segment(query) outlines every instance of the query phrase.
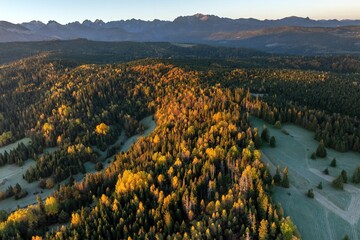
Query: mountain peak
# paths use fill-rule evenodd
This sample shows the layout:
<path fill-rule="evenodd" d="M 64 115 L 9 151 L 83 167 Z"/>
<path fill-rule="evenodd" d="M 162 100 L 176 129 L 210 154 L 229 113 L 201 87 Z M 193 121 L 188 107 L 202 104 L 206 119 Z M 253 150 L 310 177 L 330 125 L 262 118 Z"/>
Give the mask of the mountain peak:
<path fill-rule="evenodd" d="M 100 25 L 100 26 L 105 24 L 105 22 L 99 19 L 96 19 L 94 22 L 95 24 Z"/>
<path fill-rule="evenodd" d="M 51 21 L 48 21 L 47 25 L 53 26 L 57 26 L 62 25 L 54 20 L 49 20 Z"/>
<path fill-rule="evenodd" d="M 209 19 L 209 15 L 206 15 L 199 13 L 195 14 L 194 17 L 195 17 L 202 21 L 207 21 Z"/>

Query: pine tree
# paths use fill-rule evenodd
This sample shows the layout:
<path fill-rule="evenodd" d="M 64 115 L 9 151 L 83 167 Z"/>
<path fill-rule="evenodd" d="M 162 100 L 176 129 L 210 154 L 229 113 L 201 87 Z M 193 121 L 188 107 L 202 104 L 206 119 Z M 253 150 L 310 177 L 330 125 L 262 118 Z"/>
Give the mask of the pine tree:
<path fill-rule="evenodd" d="M 333 187 L 338 188 L 336 189 L 341 189 L 341 190 L 343 189 L 344 181 L 341 173 L 336 179 L 334 179 L 332 183 Z"/>
<path fill-rule="evenodd" d="M 316 151 L 316 156 L 323 158 L 325 158 L 327 154 L 325 147 L 324 142 L 325 141 L 321 140 L 319 145 Z"/>
<path fill-rule="evenodd" d="M 345 184 L 346 183 L 348 182 L 347 172 L 344 170 L 342 170 L 341 173 L 341 175 Z"/>
<path fill-rule="evenodd" d="M 267 125 L 263 125 L 263 129 L 261 135 L 261 137 L 264 141 L 269 142 L 269 132 L 266 126 Z"/>
<path fill-rule="evenodd" d="M 352 182 L 357 184 L 360 183 L 360 167 L 357 167 L 354 172 L 352 176 Z"/>
<path fill-rule="evenodd" d="M 276 171 L 276 172 L 273 178 L 275 184 L 277 184 L 277 185 L 281 183 L 282 180 L 281 175 L 280 167 L 278 165 Z"/>
<path fill-rule="evenodd" d="M 284 167 L 283 172 L 283 176 L 281 184 L 284 188 L 289 188 L 290 184 L 289 183 L 288 172 L 288 168 L 286 167 Z"/>
<path fill-rule="evenodd" d="M 330 164 L 331 167 L 336 167 L 337 166 L 336 159 L 337 158 L 333 158 L 333 159 Z"/>
<path fill-rule="evenodd" d="M 276 145 L 276 140 L 274 136 L 273 135 L 270 139 L 270 147 L 275 147 Z"/>
<path fill-rule="evenodd" d="M 37 202 L 42 213 L 43 214 L 45 214 L 45 206 L 43 200 L 42 200 L 40 195 L 37 195 L 36 198 Z"/>

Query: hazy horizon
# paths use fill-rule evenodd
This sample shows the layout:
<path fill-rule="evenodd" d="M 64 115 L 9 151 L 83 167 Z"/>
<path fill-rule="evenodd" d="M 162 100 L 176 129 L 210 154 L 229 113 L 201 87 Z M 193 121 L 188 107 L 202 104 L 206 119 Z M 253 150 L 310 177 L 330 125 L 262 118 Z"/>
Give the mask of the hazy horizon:
<path fill-rule="evenodd" d="M 268 18 L 262 19 L 253 17 L 245 18 L 246 17 L 233 18 L 225 16 L 220 16 L 215 14 L 197 13 L 193 13 L 195 14 L 185 15 L 180 15 L 176 17 L 173 19 L 158 19 L 160 18 L 150 20 L 146 19 L 137 18 L 117 19 L 115 19 L 107 21 L 103 19 L 98 19 L 100 18 L 94 19 L 74 20 L 67 22 L 60 22 L 54 19 L 52 19 L 44 21 L 37 19 L 33 19 L 28 21 L 18 22 L 9 21 L 5 19 L 0 19 L 0 21 L 4 21 L 9 22 L 16 24 L 28 23 L 33 21 L 45 23 L 46 24 L 52 21 L 54 21 L 60 24 L 64 25 L 77 22 L 82 23 L 85 21 L 89 21 L 93 22 L 100 21 L 100 20 L 106 23 L 110 22 L 119 21 L 125 21 L 136 20 L 147 21 L 149 22 L 157 20 L 164 21 L 174 21 L 176 18 L 181 17 L 193 16 L 199 14 L 209 16 L 216 16 L 221 18 L 225 18 L 234 20 L 239 19 L 254 19 L 262 21 L 271 20 L 279 20 L 287 18 L 295 17 L 302 18 L 308 18 L 312 20 L 319 21 L 328 21 L 332 20 L 345 21 L 349 20 L 350 21 L 355 21 L 360 20 L 360 18 L 346 19 L 329 18 L 327 19 L 317 19 L 306 16 L 298 16 L 294 15 L 290 16 L 285 16 L 278 18 Z"/>
<path fill-rule="evenodd" d="M 295 16 L 304 18 L 308 17 L 315 20 L 359 20 L 360 5 L 360 1 L 351 0 L 337 1 L 333 0 L 303 1 L 298 1 L 290 0 L 285 2 L 281 0 L 270 1 L 262 0 L 255 0 L 251 2 L 247 2 L 232 0 L 225 0 L 220 3 L 216 0 L 205 1 L 201 0 L 195 1 L 185 0 L 180 2 L 176 1 L 171 2 L 163 0 L 141 0 L 134 2 L 127 0 L 123 1 L 107 0 L 101 1 L 89 0 L 91 1 L 80 0 L 74 1 L 66 0 L 54 2 L 39 0 L 30 1 L 20 0 L 5 0 L 0 2 L 1 16 L 1 20 L 16 23 L 30 22 L 34 20 L 46 23 L 52 20 L 62 24 L 74 22 L 82 22 L 86 20 L 94 21 L 99 18 L 105 22 L 121 20 L 140 19 L 146 21 L 151 21 L 156 19 L 172 21 L 179 16 L 188 16 L 200 13 L 207 15 L 214 15 L 225 18 L 237 19 L 242 18 L 253 18 L 261 20 L 267 19 L 272 20 L 281 19 L 286 17 Z"/>

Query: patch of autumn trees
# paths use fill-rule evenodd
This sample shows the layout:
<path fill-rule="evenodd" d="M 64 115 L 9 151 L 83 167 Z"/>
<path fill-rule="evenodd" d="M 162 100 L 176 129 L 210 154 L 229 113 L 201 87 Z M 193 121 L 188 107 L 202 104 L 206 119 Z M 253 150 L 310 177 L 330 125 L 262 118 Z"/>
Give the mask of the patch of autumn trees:
<path fill-rule="evenodd" d="M 94 208 L 80 211 L 69 227 L 47 236 L 52 239 L 76 237 L 89 238 L 101 235 L 114 239 L 131 238 L 181 237 L 206 238 L 222 237 L 226 238 L 237 237 L 267 237 L 294 236 L 295 228 L 289 219 L 283 218 L 281 209 L 272 204 L 268 192 L 271 186 L 271 177 L 268 169 L 260 162 L 260 154 L 255 148 L 247 112 L 241 112 L 241 102 L 234 101 L 236 95 L 240 101 L 245 94 L 243 90 L 223 91 L 216 87 L 202 89 L 196 72 L 185 72 L 181 69 L 160 65 L 153 66 L 137 66 L 132 69 L 133 74 L 146 74 L 150 85 L 152 80 L 156 83 L 155 94 L 161 96 L 148 105 L 157 107 L 155 116 L 158 126 L 153 134 L 146 138 L 142 138 L 126 153 L 118 155 L 114 163 L 103 173 L 96 174 L 102 189 L 108 189 L 105 194 L 100 192 Z M 87 181 L 93 190 L 97 184 Z"/>
<path fill-rule="evenodd" d="M 119 154 L 109 167 L 98 173 L 87 175 L 84 181 L 61 186 L 53 195 L 57 205 L 47 209 L 57 209 L 58 213 L 57 219 L 51 214 L 44 213 L 41 201 L 33 207 L 40 212 L 38 216 L 58 222 L 70 219 L 70 225 L 47 233 L 40 227 L 28 228 L 32 224 L 30 214 L 19 220 L 24 228 L 14 225 L 7 219 L 2 226 L 1 236 L 17 236 L 28 238 L 33 235 L 42 235 L 49 239 L 90 238 L 100 236 L 112 239 L 137 238 L 246 238 L 254 238 L 265 239 L 270 238 L 291 239 L 296 236 L 296 228 L 289 218 L 284 217 L 282 209 L 273 203 L 269 194 L 272 186 L 272 178 L 267 167 L 259 160 L 261 156 L 255 145 L 254 131 L 251 127 L 245 101 L 247 93 L 242 89 L 223 89 L 218 86 L 208 86 L 202 78 L 204 73 L 195 71 L 188 71 L 169 65 L 159 64 L 155 65 L 137 65 L 127 69 L 126 74 L 118 76 L 114 82 L 126 82 L 131 94 L 122 100 L 142 105 L 143 112 L 155 112 L 154 117 L 158 126 L 148 137 L 139 139 L 127 152 Z M 116 66 L 89 66 L 75 70 L 84 74 L 77 79 L 86 78 L 91 72 L 102 73 L 102 81 L 98 81 L 105 90 L 107 79 L 112 79 Z M 95 110 L 91 122 L 83 121 L 94 129 L 102 122 L 110 125 L 110 135 L 113 121 L 111 117 L 98 118 Z M 66 120 L 57 117 L 59 111 L 54 112 L 52 117 L 44 117 L 43 122 L 48 122 L 56 126 L 69 126 Z M 72 141 L 66 130 L 62 138 L 69 142 L 68 147 L 78 144 L 77 140 Z M 127 111 L 127 105 L 114 109 L 112 113 L 116 114 Z M 111 89 L 102 91 L 102 97 L 111 99 Z M 53 153 L 61 158 L 64 153 L 68 157 L 69 152 L 60 149 L 63 153 Z M 85 149 L 91 141 L 91 132 L 88 141 L 81 142 Z M 94 102 L 100 95 L 91 95 Z M 69 151 L 78 155 L 75 147 Z M 49 142 L 53 141 L 49 135 Z"/>

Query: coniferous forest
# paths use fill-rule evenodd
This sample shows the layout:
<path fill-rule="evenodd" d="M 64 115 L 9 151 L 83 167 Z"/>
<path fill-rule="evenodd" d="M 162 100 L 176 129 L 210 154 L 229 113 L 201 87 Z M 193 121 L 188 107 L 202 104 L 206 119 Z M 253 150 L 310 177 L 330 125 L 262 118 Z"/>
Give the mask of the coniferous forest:
<path fill-rule="evenodd" d="M 250 116 L 261 118 L 271 125 L 293 123 L 314 132 L 315 139 L 328 148 L 342 152 L 353 151 L 360 152 L 360 85 L 358 72 L 345 73 L 308 68 L 304 62 L 295 67 L 272 66 L 266 68 L 257 63 L 251 68 L 252 59 L 221 65 L 210 59 L 164 59 L 149 59 L 123 63 L 95 64 L 50 59 L 45 55 L 38 55 L 0 66 L 0 146 L 4 146 L 26 137 L 31 139 L 30 145 L 21 144 L 10 152 L 0 153 L 0 165 L 16 164 L 21 167 L 29 159 L 35 160 L 36 164 L 28 168 L 23 177 L 29 183 L 37 181 L 47 189 L 57 185 L 54 193 L 44 198 L 38 196 L 35 204 L 10 212 L 0 211 L 0 239 L 221 239 L 297 239 L 301 237 L 291 218 L 271 197 L 275 186 L 289 187 L 287 168 L 277 175 L 272 176 L 269 166 L 261 161 L 261 146 L 268 141 L 276 148 L 276 141 L 252 126 Z M 109 150 L 123 130 L 128 138 L 145 130 L 140 120 L 151 115 L 156 124 L 155 130 L 145 137 L 140 137 L 127 151 L 116 153 L 110 165 L 101 170 L 104 157 L 101 153 L 107 150 L 110 157 L 115 151 Z M 87 162 L 97 164 L 99 171 L 87 174 L 83 180 L 77 181 L 72 177 L 79 173 L 86 173 Z M 21 195 L 21 186 L 1 193 L 1 199 Z M 44 151 L 50 147 L 55 151 Z"/>

